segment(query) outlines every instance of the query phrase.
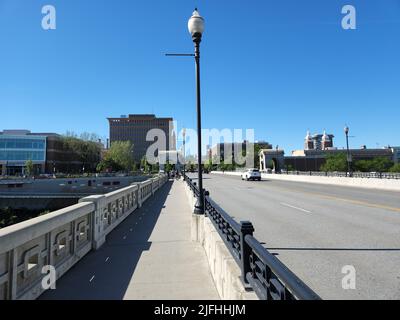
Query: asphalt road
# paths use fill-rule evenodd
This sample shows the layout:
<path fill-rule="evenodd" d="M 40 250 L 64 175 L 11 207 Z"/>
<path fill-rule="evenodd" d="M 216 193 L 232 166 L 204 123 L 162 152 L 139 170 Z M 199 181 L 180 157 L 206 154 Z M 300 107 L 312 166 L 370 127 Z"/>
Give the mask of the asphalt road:
<path fill-rule="evenodd" d="M 375 190 L 267 180 L 256 182 L 241 181 L 240 177 L 230 176 L 204 175 L 204 187 L 211 192 L 211 197 L 225 210 L 237 220 L 250 220 L 255 226 L 255 236 L 274 254 L 324 299 L 400 299 L 400 193 Z M 342 280 L 348 273 L 346 266 L 353 266 L 355 270 L 355 289 L 343 289 Z"/>

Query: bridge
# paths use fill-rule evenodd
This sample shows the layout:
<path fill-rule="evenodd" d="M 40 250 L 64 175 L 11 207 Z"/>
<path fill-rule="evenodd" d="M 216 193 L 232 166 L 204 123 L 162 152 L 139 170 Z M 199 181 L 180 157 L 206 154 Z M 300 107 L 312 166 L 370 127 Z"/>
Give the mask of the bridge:
<path fill-rule="evenodd" d="M 193 215 L 194 204 L 199 194 L 195 175 L 186 176 L 184 180 L 169 180 L 164 174 L 102 195 L 93 195 L 80 199 L 78 204 L 0 230 L 0 299 L 12 300 L 25 299 L 59 300 L 84 299 L 161 299 L 225 299 L 245 300 L 296 299 L 399 299 L 399 278 L 396 272 L 400 259 L 398 244 L 400 206 L 398 192 L 369 190 L 358 188 L 273 180 L 264 175 L 262 182 L 243 182 L 233 173 L 224 175 L 212 174 L 204 176 L 206 215 Z M 357 270 L 357 290 L 347 290 L 342 287 L 342 267 L 351 265 Z M 55 267 L 57 281 L 55 290 L 44 286 L 43 281 L 48 275 L 42 270 L 46 265 Z"/>
<path fill-rule="evenodd" d="M 143 182 L 139 182 L 104 195 L 94 195 L 80 199 L 79 203 L 57 211 L 0 230 L 0 299 L 11 300 L 42 299 L 190 299 L 320 299 L 315 293 L 263 247 L 252 235 L 253 227 L 250 222 L 237 223 L 207 195 L 206 200 L 207 216 L 193 215 L 193 206 L 199 193 L 195 183 L 187 177 L 182 181 L 170 181 L 164 174 Z M 54 267 L 57 285 L 54 290 L 43 284 L 48 274 L 43 267 Z"/>

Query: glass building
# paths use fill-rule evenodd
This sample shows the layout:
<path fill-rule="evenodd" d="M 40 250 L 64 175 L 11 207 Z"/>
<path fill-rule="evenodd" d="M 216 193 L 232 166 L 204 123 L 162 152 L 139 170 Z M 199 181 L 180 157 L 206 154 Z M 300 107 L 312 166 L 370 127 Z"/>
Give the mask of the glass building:
<path fill-rule="evenodd" d="M 28 160 L 32 161 L 34 165 L 34 174 L 43 173 L 45 169 L 46 157 L 46 136 L 32 134 L 26 130 L 12 130 L 6 131 L 0 132 L 0 173 L 4 175 L 21 175 L 25 173 L 25 167 Z"/>

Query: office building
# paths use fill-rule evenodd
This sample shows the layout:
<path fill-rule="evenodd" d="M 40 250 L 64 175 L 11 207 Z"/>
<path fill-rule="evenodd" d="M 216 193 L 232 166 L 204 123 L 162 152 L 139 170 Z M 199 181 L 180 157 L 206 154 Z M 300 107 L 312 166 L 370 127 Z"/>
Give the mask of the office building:
<path fill-rule="evenodd" d="M 2 175 L 18 175 L 23 173 L 27 161 L 32 160 L 34 167 L 34 173 L 44 173 L 46 161 L 46 149 L 47 137 L 42 134 L 33 134 L 26 130 L 5 130 L 0 133 L 0 171 Z"/>
<path fill-rule="evenodd" d="M 162 151 L 171 151 L 176 150 L 176 141 L 173 122 L 173 118 L 158 118 L 152 114 L 147 115 L 145 114 L 132 114 L 127 117 L 125 115 L 118 118 L 108 118 L 110 129 L 110 144 L 116 141 L 130 141 L 133 145 L 133 157 L 136 162 L 139 162 L 146 154 L 147 150 L 155 141 L 146 141 L 146 137 L 149 131 L 153 129 L 159 129 L 164 132 L 166 139 L 166 150 L 159 150 Z"/>
<path fill-rule="evenodd" d="M 72 173 L 81 173 L 86 170 L 86 172 L 94 172 L 97 164 L 100 159 L 100 151 L 98 156 L 98 160 L 95 154 L 93 161 L 84 163 L 82 157 L 73 150 L 65 143 L 65 139 L 60 135 L 55 133 L 33 133 L 28 130 L 5 130 L 0 133 L 0 174 L 15 176 L 25 174 L 27 161 L 31 160 L 33 164 L 33 174 Z"/>

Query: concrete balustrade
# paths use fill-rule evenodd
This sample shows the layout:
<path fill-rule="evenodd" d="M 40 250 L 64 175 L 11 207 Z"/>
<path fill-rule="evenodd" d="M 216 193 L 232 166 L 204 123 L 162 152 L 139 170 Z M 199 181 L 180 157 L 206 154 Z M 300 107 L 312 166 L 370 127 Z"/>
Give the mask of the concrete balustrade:
<path fill-rule="evenodd" d="M 103 195 L 97 195 L 84 198 L 77 204 L 0 230 L 0 300 L 35 299 L 44 291 L 42 281 L 47 274 L 42 272 L 43 266 L 54 266 L 57 280 L 91 250 L 98 250 L 106 240 L 107 235 L 128 216 L 138 208 L 168 180 L 167 176 L 161 175 L 146 181 Z"/>
<path fill-rule="evenodd" d="M 207 258 L 211 274 L 216 288 L 222 300 L 258 300 L 255 292 L 246 290 L 241 280 L 241 270 L 229 251 L 218 232 L 215 228 L 209 217 L 192 213 L 191 230 L 191 240 L 200 243 L 204 248 Z M 197 200 L 193 192 L 184 181 L 187 199 L 193 210 Z"/>

